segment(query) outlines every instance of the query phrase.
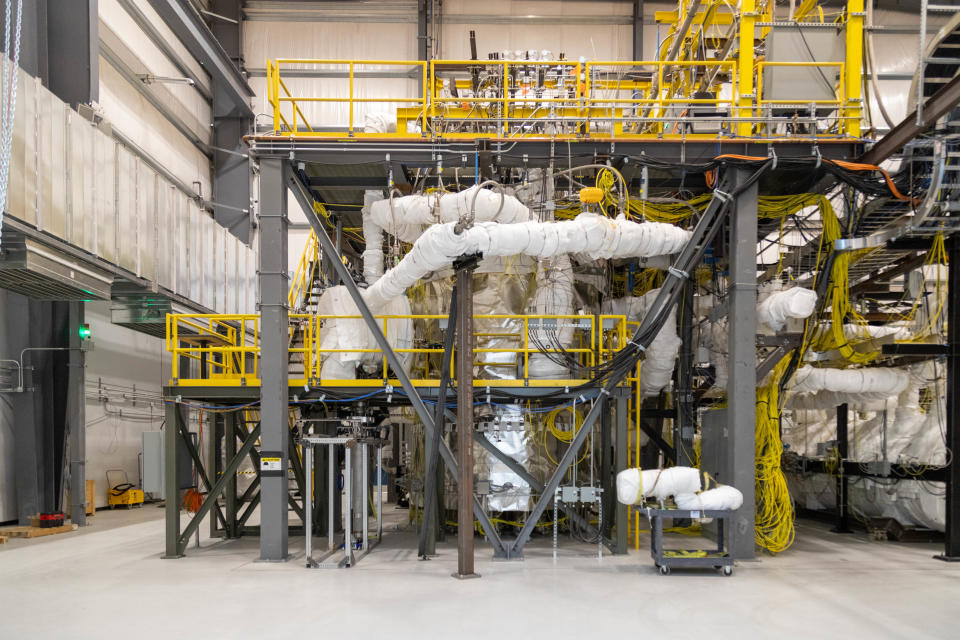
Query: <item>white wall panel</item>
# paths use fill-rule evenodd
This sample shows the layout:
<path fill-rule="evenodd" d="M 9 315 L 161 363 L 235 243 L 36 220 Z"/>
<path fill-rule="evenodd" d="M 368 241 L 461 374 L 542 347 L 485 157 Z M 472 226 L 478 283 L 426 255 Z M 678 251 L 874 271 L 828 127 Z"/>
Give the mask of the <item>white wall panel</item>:
<path fill-rule="evenodd" d="M 38 185 L 37 201 L 38 209 L 38 227 L 61 239 L 67 238 L 66 196 L 66 152 L 65 105 L 44 87 L 39 87 L 37 95 L 37 124 L 39 128 L 37 139 Z"/>
<path fill-rule="evenodd" d="M 158 178 L 143 162 L 137 160 L 137 216 L 138 260 L 137 275 L 152 281 L 156 281 L 158 272 L 156 259 L 157 245 L 157 224 L 156 189 Z"/>
<path fill-rule="evenodd" d="M 11 162 L 6 211 L 29 224 L 36 224 L 36 134 L 36 95 L 38 84 L 37 80 L 21 72 L 18 76 L 18 98 L 16 106 L 15 125 L 11 156 Z M 0 57 L 6 65 L 8 59 Z"/>
<path fill-rule="evenodd" d="M 136 192 L 137 188 L 136 179 L 136 160 L 132 153 L 118 145 L 117 154 L 117 203 L 118 265 L 132 272 L 137 272 L 137 253 L 138 249 Z"/>
<path fill-rule="evenodd" d="M 97 169 L 94 162 L 94 136 L 99 134 L 90 122 L 71 111 L 67 114 L 70 158 L 68 163 L 69 181 L 69 199 L 70 233 L 69 242 L 91 253 L 96 253 L 95 237 L 94 194 L 94 182 Z"/>
<path fill-rule="evenodd" d="M 94 187 L 94 202 L 96 221 L 97 253 L 105 260 L 116 263 L 117 236 L 116 181 L 116 161 L 117 145 L 113 140 L 105 136 L 95 136 L 95 147 L 94 164 L 96 173 Z"/>

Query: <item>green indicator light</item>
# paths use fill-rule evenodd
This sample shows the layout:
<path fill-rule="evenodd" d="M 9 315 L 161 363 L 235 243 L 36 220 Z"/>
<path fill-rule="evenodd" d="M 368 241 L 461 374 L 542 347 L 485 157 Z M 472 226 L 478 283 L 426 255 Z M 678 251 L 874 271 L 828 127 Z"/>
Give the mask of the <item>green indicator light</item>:
<path fill-rule="evenodd" d="M 90 328 L 88 324 L 81 324 L 78 332 L 81 340 L 86 340 L 91 336 L 91 332 Z"/>

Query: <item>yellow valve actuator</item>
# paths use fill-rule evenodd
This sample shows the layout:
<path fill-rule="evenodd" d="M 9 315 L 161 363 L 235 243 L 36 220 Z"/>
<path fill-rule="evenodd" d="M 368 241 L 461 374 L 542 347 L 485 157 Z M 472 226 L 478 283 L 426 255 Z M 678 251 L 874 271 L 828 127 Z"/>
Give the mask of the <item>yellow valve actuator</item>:
<path fill-rule="evenodd" d="M 579 195 L 581 203 L 595 204 L 601 202 L 603 198 L 603 192 L 600 188 L 592 187 L 585 187 L 580 190 Z"/>

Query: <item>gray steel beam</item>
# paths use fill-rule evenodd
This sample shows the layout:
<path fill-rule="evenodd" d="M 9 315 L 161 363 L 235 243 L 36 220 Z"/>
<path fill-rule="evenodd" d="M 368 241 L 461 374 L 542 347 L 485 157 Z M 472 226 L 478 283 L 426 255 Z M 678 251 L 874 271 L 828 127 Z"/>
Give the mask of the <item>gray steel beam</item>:
<path fill-rule="evenodd" d="M 957 452 L 960 445 L 960 401 L 957 397 L 956 390 L 960 384 L 960 322 L 949 322 L 947 329 L 947 341 L 949 352 L 947 360 L 947 383 L 945 445 L 947 451 Z M 945 485 L 945 519 L 944 552 L 936 558 L 955 562 L 960 561 L 960 467 L 955 454 L 947 471 L 948 475 Z M 949 239 L 948 250 L 948 285 L 947 292 L 949 309 L 960 309 L 960 239 L 955 235 Z"/>
<path fill-rule="evenodd" d="M 756 252 L 757 230 L 757 185 L 754 184 L 736 197 L 730 223 L 729 240 L 731 284 L 729 288 L 728 327 L 729 372 L 727 386 L 728 407 L 727 411 L 728 421 L 727 457 L 732 476 L 729 482 L 744 494 L 743 505 L 733 518 L 731 552 L 736 559 L 754 558 L 755 417 L 756 407 L 756 312 L 757 290 Z M 734 169 L 738 185 L 744 183 L 752 174 L 750 169 Z"/>
<path fill-rule="evenodd" d="M 186 424 L 182 420 L 178 422 L 178 427 L 187 452 L 193 461 L 199 479 L 210 493 L 212 488 L 212 484 L 206 470 L 199 453 L 194 443 Z M 226 521 L 220 505 L 215 502 L 214 508 L 217 518 L 224 527 L 226 527 Z"/>
<path fill-rule="evenodd" d="M 438 515 L 439 507 L 437 500 L 437 485 L 438 481 L 437 464 L 446 408 L 446 395 L 450 380 L 450 372 L 457 322 L 457 296 L 454 290 L 448 314 L 446 334 L 444 338 L 444 350 L 441 361 L 440 380 L 435 408 L 434 417 L 436 427 L 430 437 L 426 439 L 426 460 L 424 482 L 425 483 L 423 516 L 418 548 L 419 556 L 423 557 L 435 554 L 436 534 L 440 524 Z"/>
<path fill-rule="evenodd" d="M 221 82 L 214 85 L 213 98 L 214 125 L 213 130 L 213 205 L 215 220 L 243 242 L 248 243 L 250 236 L 251 174 L 249 157 L 243 137 L 252 131 L 254 118 L 248 114 L 238 114 L 231 110 L 232 96 Z M 228 19 L 214 18 L 211 30 L 236 68 L 243 68 L 242 37 L 243 26 L 241 0 L 212 0 L 211 12 Z"/>
<path fill-rule="evenodd" d="M 188 0 L 149 0 L 150 4 L 189 51 L 209 72 L 214 82 L 214 94 L 220 86 L 229 100 L 230 110 L 215 111 L 214 117 L 234 116 L 239 117 L 254 117 L 249 102 L 254 94 L 239 70 L 230 59 L 192 5 Z"/>
<path fill-rule="evenodd" d="M 159 49 L 184 77 L 190 78 L 194 82 L 193 86 L 196 91 L 202 95 L 207 102 L 212 102 L 213 96 L 206 84 L 205 79 L 194 73 L 190 67 L 170 45 L 169 41 L 161 34 L 150 20 L 137 5 L 137 0 L 118 0 L 120 4 L 153 44 Z"/>
<path fill-rule="evenodd" d="M 643 35 L 644 17 L 643 13 L 644 5 L 644 0 L 633 0 L 633 17 L 632 26 L 633 30 L 632 39 L 632 60 L 637 61 L 644 60 L 643 53 Z"/>
<path fill-rule="evenodd" d="M 69 318 L 68 393 L 66 419 L 69 441 L 70 489 L 71 501 L 69 514 L 71 521 L 79 526 L 86 526 L 86 477 L 85 472 L 86 450 L 85 391 L 85 352 L 81 349 L 82 345 L 79 329 L 84 322 L 84 302 L 69 302 Z"/>
<path fill-rule="evenodd" d="M 262 422 L 255 427 L 234 458 L 225 466 L 223 474 L 217 480 L 197 512 L 184 529 L 177 541 L 177 557 L 182 556 L 190 537 L 196 530 L 202 520 L 216 503 L 230 476 L 235 474 L 241 463 L 261 435 Z M 263 510 L 261 510 L 261 544 L 264 533 Z"/>
<path fill-rule="evenodd" d="M 262 431 L 261 458 L 269 456 L 280 459 L 279 471 L 261 472 L 261 519 L 260 560 L 265 561 L 285 561 L 288 556 L 288 483 L 287 479 L 289 427 L 288 418 L 289 323 L 287 302 L 288 280 L 288 221 L 286 176 L 290 173 L 286 163 L 278 159 L 261 160 L 260 194 L 260 261 L 259 280 L 261 327 L 261 393 L 260 424 Z"/>
<path fill-rule="evenodd" d="M 73 106 L 99 101 L 99 67 L 98 0 L 46 0 L 47 10 L 47 35 L 48 59 L 56 62 L 48 67 L 48 87 L 57 97 Z"/>
<path fill-rule="evenodd" d="M 628 394 L 620 394 L 616 399 L 615 432 L 614 470 L 614 478 L 619 473 L 627 468 L 627 460 L 629 448 L 628 426 L 629 398 Z M 617 554 L 626 554 L 628 543 L 628 529 L 629 511 L 627 506 L 615 500 L 613 551 Z"/>
<path fill-rule="evenodd" d="M 417 0 L 417 50 L 418 60 L 424 61 L 428 61 L 430 56 L 428 34 L 428 2 L 431 0 Z M 424 86 L 423 69 L 417 69 L 418 87 L 418 95 L 423 97 Z"/>
<path fill-rule="evenodd" d="M 418 390 L 413 385 L 383 332 L 381 325 L 374 317 L 348 269 L 340 260 L 333 260 L 333 265 L 343 284 L 347 289 L 366 325 L 375 338 L 389 366 L 400 382 L 404 392 L 424 426 L 427 437 L 431 437 L 436 426 L 432 414 L 427 408 Z M 304 211 L 325 253 L 336 256 L 336 248 L 318 217 L 313 213 L 312 200 L 305 187 L 292 171 L 288 171 L 287 184 Z M 488 541 L 494 546 L 495 553 L 500 554 L 504 552 L 504 545 L 478 500 L 474 497 L 474 514 L 481 523 Z M 452 475 L 457 478 L 457 463 L 452 452 L 441 438 L 440 443 L 440 454 Z"/>
<path fill-rule="evenodd" d="M 141 77 L 148 69 L 111 29 L 105 27 L 98 42 L 99 52 L 117 72 L 137 92 L 187 140 L 205 155 L 210 156 L 211 151 L 201 132 L 201 123 L 194 118 L 192 123 L 184 119 L 191 117 L 188 111 L 173 95 L 171 91 L 162 85 L 146 85 Z M 131 67 L 136 64 L 139 68 Z"/>
<path fill-rule="evenodd" d="M 923 122 L 918 124 L 916 109 L 909 114 L 859 158 L 859 162 L 870 164 L 879 164 L 900 150 L 906 144 L 936 124 L 937 120 L 956 106 L 960 101 L 960 76 L 956 76 L 925 101 L 922 107 Z"/>
<path fill-rule="evenodd" d="M 164 466 L 165 526 L 165 553 L 163 557 L 167 559 L 181 558 L 183 554 L 179 544 L 180 528 L 180 505 L 177 467 L 179 427 L 181 422 L 180 407 L 179 403 L 171 401 L 166 403 L 165 412 L 164 441 L 165 445 Z"/>

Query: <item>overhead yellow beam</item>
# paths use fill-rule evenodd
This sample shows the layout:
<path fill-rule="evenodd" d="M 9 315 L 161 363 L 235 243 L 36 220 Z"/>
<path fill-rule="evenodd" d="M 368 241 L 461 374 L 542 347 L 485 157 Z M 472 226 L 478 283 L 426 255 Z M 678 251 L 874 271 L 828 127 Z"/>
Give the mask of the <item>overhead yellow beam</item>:
<path fill-rule="evenodd" d="M 655 11 L 655 22 L 666 24 L 673 24 L 679 21 L 679 11 Z M 727 13 L 714 13 L 708 22 L 708 26 L 713 25 L 729 25 L 733 23 L 733 14 Z M 702 11 L 697 13 L 693 19 L 693 24 L 702 24 L 707 13 Z"/>

